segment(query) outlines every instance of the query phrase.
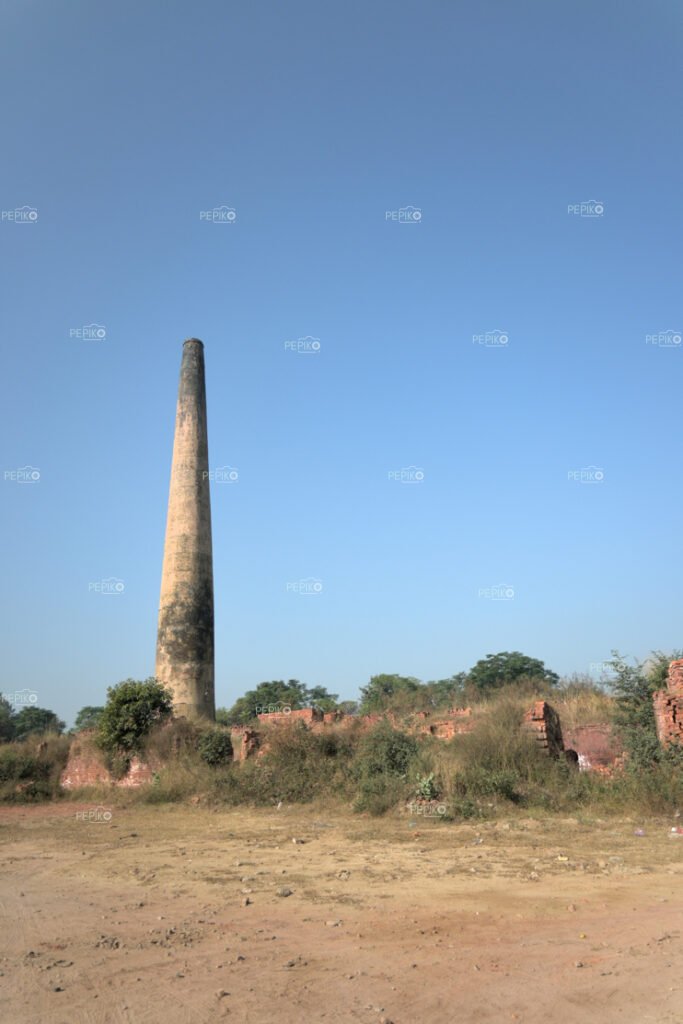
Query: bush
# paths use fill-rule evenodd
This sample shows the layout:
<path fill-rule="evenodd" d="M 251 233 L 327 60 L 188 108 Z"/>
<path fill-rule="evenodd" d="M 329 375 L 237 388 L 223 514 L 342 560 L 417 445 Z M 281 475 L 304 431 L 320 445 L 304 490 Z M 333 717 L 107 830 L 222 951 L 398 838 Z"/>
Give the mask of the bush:
<path fill-rule="evenodd" d="M 113 753 L 123 752 L 127 754 L 140 752 L 145 738 L 153 726 L 169 718 L 172 711 L 172 694 L 152 677 L 142 682 L 130 679 L 108 689 L 106 705 L 99 720 L 98 731 L 98 741 L 103 750 Z"/>
<path fill-rule="evenodd" d="M 197 741 L 197 748 L 201 758 L 207 765 L 213 767 L 231 762 L 233 755 L 232 745 L 230 735 L 226 732 L 217 729 L 203 733 Z"/>
<path fill-rule="evenodd" d="M 59 778 L 68 756 L 69 740 L 50 731 L 42 736 L 33 736 L 23 741 L 5 743 L 0 748 L 0 802 L 26 802 L 56 798 L 60 796 Z"/>
<path fill-rule="evenodd" d="M 407 779 L 409 770 L 417 758 L 418 748 L 414 738 L 394 729 L 386 723 L 381 723 L 361 739 L 353 767 L 353 774 L 356 780 L 357 789 L 354 809 L 377 815 L 384 813 L 410 793 Z"/>

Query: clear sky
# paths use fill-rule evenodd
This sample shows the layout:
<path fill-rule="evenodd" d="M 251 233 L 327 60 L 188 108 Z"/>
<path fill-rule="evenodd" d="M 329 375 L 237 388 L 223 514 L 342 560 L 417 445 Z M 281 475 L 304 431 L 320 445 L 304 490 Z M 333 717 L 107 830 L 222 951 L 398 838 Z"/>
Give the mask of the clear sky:
<path fill-rule="evenodd" d="M 69 722 L 82 705 L 103 703 L 108 684 L 152 674 L 178 374 L 183 340 L 192 335 L 205 341 L 211 466 L 239 476 L 212 484 L 218 705 L 227 705 L 260 680 L 294 677 L 351 698 L 378 671 L 442 679 L 491 652 L 520 649 L 561 673 L 586 672 L 616 649 L 633 657 L 681 646 L 681 399 L 683 307 L 681 289 L 683 9 L 677 0 L 418 0 L 243 2 L 2 0 L 0 62 L 4 141 L 0 182 L 2 283 L 2 664 L 1 691 L 28 688 Z M 309 594 L 297 585 L 310 578 L 322 583 Z"/>

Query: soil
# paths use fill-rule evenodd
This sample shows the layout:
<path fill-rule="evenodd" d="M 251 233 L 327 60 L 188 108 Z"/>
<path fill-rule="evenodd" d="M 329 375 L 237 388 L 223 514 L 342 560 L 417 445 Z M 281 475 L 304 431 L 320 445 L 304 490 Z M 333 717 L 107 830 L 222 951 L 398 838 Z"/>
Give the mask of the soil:
<path fill-rule="evenodd" d="M 48 806 L 0 809 L 0 986 L 0 1020 L 14 1024 L 199 1024 L 227 1019 L 246 1024 L 359 1022 L 363 1024 L 546 1024 L 549 1020 L 582 1024 L 681 1024 L 683 1020 L 683 835 L 672 837 L 671 830 L 681 819 L 642 821 L 516 817 L 492 822 L 458 823 L 404 816 L 376 820 L 326 808 L 218 809 L 173 805 L 106 808 L 67 802 Z"/>

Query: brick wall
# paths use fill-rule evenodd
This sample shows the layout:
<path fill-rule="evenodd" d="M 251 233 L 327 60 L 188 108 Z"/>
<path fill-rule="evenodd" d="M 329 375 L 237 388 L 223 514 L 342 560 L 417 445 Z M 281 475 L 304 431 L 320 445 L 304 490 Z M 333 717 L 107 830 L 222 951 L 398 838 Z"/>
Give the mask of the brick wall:
<path fill-rule="evenodd" d="M 525 715 L 523 723 L 525 728 L 535 737 L 538 743 L 550 756 L 559 757 L 565 749 L 559 716 L 553 707 L 543 700 L 535 702 Z"/>
<path fill-rule="evenodd" d="M 666 747 L 673 743 L 683 743 L 683 659 L 670 662 L 667 683 L 667 688 L 654 694 L 653 700 L 658 739 Z"/>

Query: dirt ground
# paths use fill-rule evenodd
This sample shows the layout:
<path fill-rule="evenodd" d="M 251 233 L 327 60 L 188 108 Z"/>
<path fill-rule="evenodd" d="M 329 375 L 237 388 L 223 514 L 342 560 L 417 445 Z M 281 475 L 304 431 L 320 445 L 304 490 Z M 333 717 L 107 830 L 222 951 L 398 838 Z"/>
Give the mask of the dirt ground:
<path fill-rule="evenodd" d="M 547 818 L 456 824 L 409 817 L 375 820 L 323 809 L 221 810 L 173 806 L 95 809 L 96 805 L 67 804 L 0 809 L 0 1013 L 3 1024 L 200 1024 L 226 1019 L 247 1024 L 360 1022 L 364 1024 L 537 1024 L 681 1024 L 683 1020 L 683 836 L 670 838 L 671 821 L 609 821 Z"/>

